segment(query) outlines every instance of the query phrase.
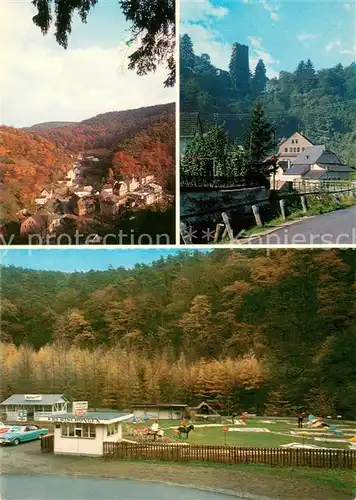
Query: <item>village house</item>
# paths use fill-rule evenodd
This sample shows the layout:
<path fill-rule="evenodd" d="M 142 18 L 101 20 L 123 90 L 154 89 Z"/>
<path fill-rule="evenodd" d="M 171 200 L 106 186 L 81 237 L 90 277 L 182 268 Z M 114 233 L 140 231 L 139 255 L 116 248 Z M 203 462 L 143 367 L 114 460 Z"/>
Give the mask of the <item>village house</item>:
<path fill-rule="evenodd" d="M 67 187 L 72 187 L 76 178 L 76 174 L 73 168 L 72 168 L 67 172 L 65 180 Z"/>
<path fill-rule="evenodd" d="M 0 405 L 5 408 L 6 418 L 9 421 L 23 421 L 40 420 L 41 417 L 59 414 L 63 415 L 67 413 L 67 409 L 68 401 L 63 394 L 14 394 L 1 403 Z"/>
<path fill-rule="evenodd" d="M 188 113 L 180 113 L 180 154 L 184 155 L 186 149 L 188 144 L 198 135 L 203 135 L 203 129 L 201 120 L 198 112 L 192 112 Z"/>
<path fill-rule="evenodd" d="M 54 219 L 58 217 L 52 210 L 45 208 L 41 208 L 35 214 L 28 217 L 21 223 L 20 228 L 20 236 L 23 238 L 27 237 L 31 235 L 37 235 L 40 237 L 44 236 L 49 230 Z"/>
<path fill-rule="evenodd" d="M 153 175 L 148 175 L 150 176 L 145 176 L 147 177 L 142 178 L 141 183 L 142 186 L 154 182 L 155 178 Z"/>
<path fill-rule="evenodd" d="M 41 206 L 45 205 L 52 197 L 53 195 L 53 190 L 43 189 L 40 194 L 40 195 L 35 198 L 35 201 L 36 205 Z"/>
<path fill-rule="evenodd" d="M 324 145 L 317 145 L 306 149 L 294 160 L 291 168 L 287 169 L 284 173 L 284 179 L 292 182 L 299 181 L 310 181 L 318 182 L 328 180 L 348 180 L 353 172 L 352 168 L 344 164 L 342 160 L 333 152 L 326 149 Z"/>
<path fill-rule="evenodd" d="M 153 187 L 150 186 L 152 185 L 147 185 L 138 189 L 137 189 L 131 193 L 131 195 L 136 202 L 143 205 L 149 205 L 153 204 L 157 201 L 157 197 Z"/>
<path fill-rule="evenodd" d="M 308 148 L 315 145 L 305 136 L 302 133 L 296 132 L 289 137 L 289 138 L 281 140 L 278 146 L 278 154 L 280 162 L 288 162 L 288 169 L 294 161 L 299 155 L 303 151 Z"/>
<path fill-rule="evenodd" d="M 122 423 L 131 419 L 133 414 L 118 413 L 110 412 L 106 413 L 102 412 L 86 412 L 79 414 L 76 412 L 61 416 L 55 415 L 46 418 L 46 420 L 55 424 L 54 433 L 54 454 L 71 455 L 102 456 L 104 452 L 104 442 L 118 442 L 122 441 Z"/>
<path fill-rule="evenodd" d="M 186 404 L 163 404 L 165 403 L 153 404 L 143 403 L 141 404 L 135 404 L 131 405 L 132 410 L 135 418 L 141 418 L 145 416 L 149 416 L 152 418 L 156 418 L 162 420 L 166 419 L 170 419 L 174 420 L 183 418 L 184 412 L 188 405 Z"/>

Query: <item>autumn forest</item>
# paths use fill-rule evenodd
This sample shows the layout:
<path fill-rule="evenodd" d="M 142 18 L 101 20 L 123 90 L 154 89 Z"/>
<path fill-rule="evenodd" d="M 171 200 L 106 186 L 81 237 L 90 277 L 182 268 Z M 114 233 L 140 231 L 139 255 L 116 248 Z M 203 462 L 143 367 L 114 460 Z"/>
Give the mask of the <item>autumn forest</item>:
<path fill-rule="evenodd" d="M 132 402 L 186 402 L 191 405 L 205 397 L 237 410 L 273 414 L 293 414 L 301 409 L 325 415 L 340 414 L 347 418 L 355 418 L 356 299 L 355 294 L 356 254 L 351 250 L 248 250 L 242 251 L 217 249 L 206 253 L 185 251 L 148 265 L 137 265 L 132 269 L 121 268 L 81 273 L 66 273 L 6 267 L 2 268 L 2 306 L 1 395 L 3 399 L 12 393 L 41 392 L 63 392 L 70 398 L 88 399 L 93 407 L 124 408 Z"/>
<path fill-rule="evenodd" d="M 110 171 L 118 180 L 125 176 L 142 176 L 153 174 L 166 192 L 174 194 L 175 150 L 175 117 L 174 104 L 166 104 L 131 110 L 105 113 L 79 123 L 56 123 L 40 124 L 22 130 L 5 126 L 0 126 L 0 182 L 3 188 L 1 222 L 6 224 L 16 219 L 16 214 L 24 208 L 35 209 L 34 199 L 46 187 L 51 186 L 64 177 L 74 161 L 73 157 L 78 153 L 100 149 L 101 162 L 97 165 L 100 183 L 104 184 Z"/>

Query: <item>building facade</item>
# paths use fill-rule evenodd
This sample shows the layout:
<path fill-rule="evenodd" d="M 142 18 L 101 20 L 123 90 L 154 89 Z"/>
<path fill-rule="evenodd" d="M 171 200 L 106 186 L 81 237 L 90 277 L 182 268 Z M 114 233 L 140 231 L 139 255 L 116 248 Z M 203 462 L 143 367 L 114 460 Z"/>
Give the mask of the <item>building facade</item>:
<path fill-rule="evenodd" d="M 45 421 L 54 422 L 55 426 L 54 431 L 54 454 L 82 455 L 91 456 L 103 456 L 103 442 L 118 442 L 122 440 L 122 423 L 131 419 L 134 414 L 90 412 L 87 412 L 81 415 L 71 413 L 64 416 L 56 416 L 48 417 Z"/>
<path fill-rule="evenodd" d="M 182 419 L 184 412 L 188 405 L 184 404 L 137 404 L 132 406 L 132 410 L 136 418 L 141 418 L 149 415 L 153 418 L 156 418 L 161 420 L 178 419 Z"/>
<path fill-rule="evenodd" d="M 288 138 L 281 141 L 278 148 L 279 161 L 284 162 L 288 162 L 288 167 L 290 167 L 294 160 L 304 151 L 308 148 L 314 145 L 308 138 L 299 132 L 296 132 Z"/>
<path fill-rule="evenodd" d="M 68 401 L 63 394 L 41 394 L 37 395 L 31 394 L 14 394 L 1 403 L 0 405 L 5 408 L 6 418 L 9 421 L 20 421 L 24 422 L 28 421 L 37 420 L 45 416 L 51 416 L 55 414 L 59 414 L 63 415 L 67 413 Z"/>

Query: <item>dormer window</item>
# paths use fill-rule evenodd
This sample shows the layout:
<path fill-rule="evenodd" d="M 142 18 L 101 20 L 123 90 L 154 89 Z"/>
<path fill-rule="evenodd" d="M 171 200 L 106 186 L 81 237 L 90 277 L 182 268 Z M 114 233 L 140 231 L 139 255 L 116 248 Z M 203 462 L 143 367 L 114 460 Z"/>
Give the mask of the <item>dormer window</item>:
<path fill-rule="evenodd" d="M 309 155 L 307 155 L 306 154 L 305 159 L 309 159 Z"/>
<path fill-rule="evenodd" d="M 297 140 L 296 138 L 295 143 L 298 144 L 298 139 Z"/>

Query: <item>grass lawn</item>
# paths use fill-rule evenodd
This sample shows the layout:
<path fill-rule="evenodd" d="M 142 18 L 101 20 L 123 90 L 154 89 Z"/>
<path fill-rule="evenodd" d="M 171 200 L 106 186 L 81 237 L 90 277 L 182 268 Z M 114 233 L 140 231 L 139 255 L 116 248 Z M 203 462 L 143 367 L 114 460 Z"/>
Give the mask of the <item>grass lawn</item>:
<path fill-rule="evenodd" d="M 290 431 L 297 430 L 295 419 L 275 420 L 271 418 L 265 418 L 269 421 L 274 423 L 263 423 L 264 418 L 259 419 L 251 419 L 247 421 L 246 428 L 264 428 L 272 431 L 268 433 L 246 432 L 230 432 L 224 433 L 221 427 L 196 427 L 204 423 L 196 422 L 194 431 L 189 434 L 188 442 L 193 445 L 224 445 L 237 446 L 260 447 L 278 447 L 285 444 L 296 442 L 303 444 L 314 444 L 318 446 L 325 447 L 343 449 L 348 449 L 348 443 L 342 443 L 328 442 L 327 437 L 322 441 L 315 441 L 312 436 L 298 436 L 290 434 Z M 160 420 L 160 427 L 165 429 L 165 436 L 169 436 L 178 439 L 170 427 L 177 426 L 181 423 L 177 420 Z M 356 424 L 340 424 L 340 422 L 335 422 L 335 424 L 344 428 L 356 429 Z M 130 424 L 125 425 L 139 427 L 146 427 L 151 425 L 150 420 L 148 423 Z M 226 423 L 225 427 L 239 427 L 239 426 Z M 329 431 L 330 438 L 335 438 L 334 432 Z"/>
<path fill-rule="evenodd" d="M 317 468 L 301 467 L 282 467 L 259 464 L 235 464 L 233 465 L 208 462 L 191 461 L 193 462 L 180 462 L 178 467 L 184 467 L 190 469 L 206 470 L 212 475 L 214 470 L 236 473 L 249 473 L 269 476 L 272 477 L 289 479 L 309 482 L 336 488 L 341 488 L 348 491 L 356 491 L 355 482 L 355 472 L 352 470 Z M 150 460 L 126 459 L 122 463 L 140 463 L 145 465 L 154 464 L 164 467 L 170 467 L 175 468 L 178 464 L 175 462 Z"/>

